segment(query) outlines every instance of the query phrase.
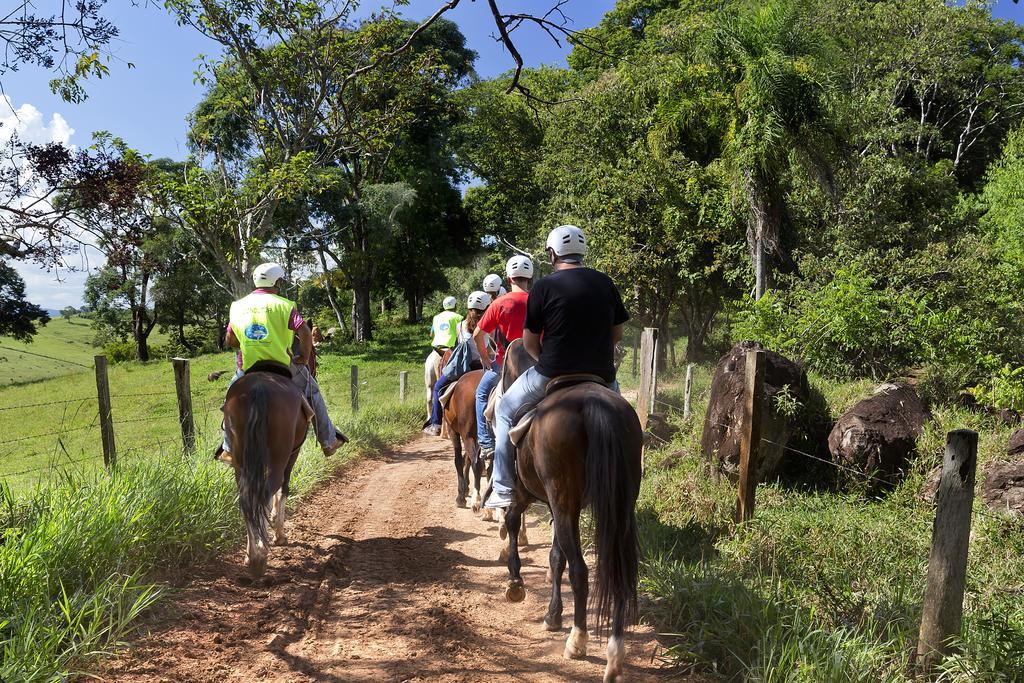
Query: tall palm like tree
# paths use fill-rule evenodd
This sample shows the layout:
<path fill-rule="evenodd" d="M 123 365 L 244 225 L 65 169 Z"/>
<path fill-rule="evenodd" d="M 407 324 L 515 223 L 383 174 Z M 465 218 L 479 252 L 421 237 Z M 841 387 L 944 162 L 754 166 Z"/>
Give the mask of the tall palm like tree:
<path fill-rule="evenodd" d="M 831 175 L 824 152 L 835 137 L 831 110 L 832 86 L 826 53 L 827 42 L 815 26 L 807 0 L 768 0 L 746 3 L 734 14 L 722 18 L 714 35 L 715 54 L 725 68 L 726 82 L 731 85 L 735 102 L 734 117 L 727 142 L 737 191 L 744 196 L 747 206 L 747 238 L 755 279 L 755 297 L 761 298 L 769 286 L 771 277 L 770 258 L 777 253 L 785 203 L 784 179 L 792 162 L 803 163 L 822 184 L 831 187 Z"/>

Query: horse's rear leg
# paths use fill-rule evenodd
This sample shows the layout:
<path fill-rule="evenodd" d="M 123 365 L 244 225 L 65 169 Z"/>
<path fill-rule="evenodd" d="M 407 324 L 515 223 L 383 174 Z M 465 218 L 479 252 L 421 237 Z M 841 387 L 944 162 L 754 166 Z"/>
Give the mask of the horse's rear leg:
<path fill-rule="evenodd" d="M 465 508 L 468 485 L 465 469 L 464 455 L 460 436 L 453 429 L 452 434 L 452 441 L 454 452 L 454 461 L 457 477 L 457 483 L 458 489 L 456 499 L 456 505 L 461 508 Z"/>
<path fill-rule="evenodd" d="M 569 576 L 574 598 L 574 624 L 564 650 L 564 657 L 570 659 L 581 659 L 586 656 L 588 636 L 587 625 L 588 579 L 588 569 L 582 554 L 579 536 L 578 511 L 574 519 L 570 514 L 562 514 L 555 521 L 557 539 L 568 562 Z"/>
<path fill-rule="evenodd" d="M 286 494 L 283 487 L 274 495 L 273 501 L 275 536 L 275 545 L 284 545 L 288 542 L 285 530 L 286 512 L 285 506 L 286 502 Z"/>
<path fill-rule="evenodd" d="M 525 597 L 525 590 L 521 575 L 521 561 L 518 546 L 518 534 L 526 504 L 521 502 L 517 496 L 513 496 L 513 501 L 505 516 L 505 522 L 509 531 L 508 562 L 509 580 L 505 593 L 506 599 L 510 602 L 521 602 Z"/>
<path fill-rule="evenodd" d="M 470 467 L 473 477 L 473 491 L 471 508 L 474 513 L 479 513 L 483 502 L 482 495 L 482 472 L 483 466 L 482 459 L 478 452 L 475 461 L 471 463 Z M 474 445 L 474 450 L 478 450 Z"/>
<path fill-rule="evenodd" d="M 566 557 L 561 551 L 557 539 L 553 537 L 549 554 L 549 562 L 548 579 L 551 583 L 551 597 L 547 613 L 544 619 L 545 628 L 549 631 L 560 631 L 562 626 L 563 605 L 561 591 L 562 578 L 566 565 Z"/>

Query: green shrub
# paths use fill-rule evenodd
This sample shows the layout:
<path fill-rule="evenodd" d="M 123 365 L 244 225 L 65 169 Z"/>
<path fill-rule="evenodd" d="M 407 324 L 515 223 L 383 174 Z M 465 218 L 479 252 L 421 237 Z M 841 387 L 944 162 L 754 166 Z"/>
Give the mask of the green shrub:
<path fill-rule="evenodd" d="M 133 340 L 121 340 L 106 343 L 103 347 L 103 351 L 109 362 L 113 364 L 136 360 L 137 358 L 137 348 Z"/>

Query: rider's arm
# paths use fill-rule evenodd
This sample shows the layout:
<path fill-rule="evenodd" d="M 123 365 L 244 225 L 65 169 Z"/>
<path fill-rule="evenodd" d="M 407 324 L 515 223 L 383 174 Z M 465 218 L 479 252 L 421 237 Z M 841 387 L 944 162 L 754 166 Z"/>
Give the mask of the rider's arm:
<path fill-rule="evenodd" d="M 240 343 L 235 334 L 233 328 L 229 325 L 226 330 L 225 337 L 225 342 L 229 347 L 236 348 L 240 348 Z"/>
<path fill-rule="evenodd" d="M 293 358 L 293 362 L 299 365 L 307 365 L 312 357 L 313 351 L 312 335 L 307 325 L 304 324 L 294 331 L 299 340 L 301 357 Z"/>
<path fill-rule="evenodd" d="M 613 326 L 612 335 L 612 339 L 614 344 L 618 343 L 623 340 L 624 334 L 624 324 L 618 324 Z"/>
<path fill-rule="evenodd" d="M 486 343 L 487 333 L 483 331 L 478 324 L 473 333 L 473 340 L 479 353 L 480 360 L 485 369 L 492 369 L 493 364 L 486 348 Z"/>
<path fill-rule="evenodd" d="M 528 329 L 524 329 L 523 336 L 524 349 L 535 359 L 539 360 L 541 349 L 541 335 L 533 332 Z"/>

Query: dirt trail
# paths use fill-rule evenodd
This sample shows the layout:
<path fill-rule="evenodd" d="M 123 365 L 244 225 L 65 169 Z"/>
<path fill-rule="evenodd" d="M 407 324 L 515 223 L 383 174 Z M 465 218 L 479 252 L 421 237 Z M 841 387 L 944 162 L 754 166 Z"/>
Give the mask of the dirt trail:
<path fill-rule="evenodd" d="M 502 598 L 507 572 L 496 560 L 500 548 L 495 526 L 454 505 L 455 481 L 448 441 L 422 438 L 386 456 L 363 461 L 339 475 L 306 500 L 288 524 L 289 545 L 272 548 L 267 576 L 253 584 L 244 579 L 239 551 L 196 570 L 181 584 L 181 591 L 148 620 L 149 633 L 107 669 L 104 680 L 225 682 L 230 681 L 529 681 L 601 680 L 605 642 L 592 640 L 586 661 L 567 661 L 561 655 L 572 615 L 572 593 L 565 581 L 565 630 L 548 634 L 540 625 L 550 592 L 544 580 L 549 539 L 547 530 L 531 524 L 531 546 L 523 557 L 527 599 L 511 605 Z M 634 627 L 627 639 L 629 680 L 646 681 L 660 678 L 652 659 L 658 645 L 649 627 Z"/>

